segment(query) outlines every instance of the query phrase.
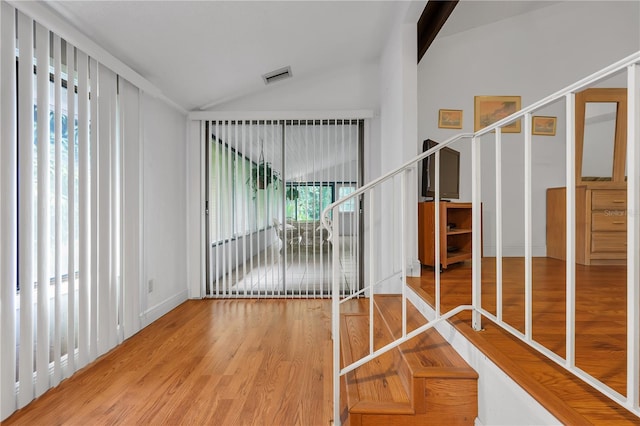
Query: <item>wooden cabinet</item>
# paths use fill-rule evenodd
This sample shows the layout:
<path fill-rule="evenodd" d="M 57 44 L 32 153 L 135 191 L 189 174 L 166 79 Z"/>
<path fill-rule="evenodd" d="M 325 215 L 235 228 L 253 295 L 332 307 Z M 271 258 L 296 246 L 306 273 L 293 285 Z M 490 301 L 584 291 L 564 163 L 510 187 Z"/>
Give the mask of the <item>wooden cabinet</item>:
<path fill-rule="evenodd" d="M 589 188 L 585 186 L 577 186 L 576 191 L 576 227 L 575 234 L 576 246 L 575 251 L 576 263 L 585 265 L 598 264 L 623 264 L 626 260 L 626 189 Z M 549 188 L 547 192 L 547 256 L 563 260 L 566 258 L 566 188 Z"/>
<path fill-rule="evenodd" d="M 449 265 L 467 260 L 472 258 L 472 203 L 439 202 L 440 216 L 440 263 L 445 270 Z M 435 266 L 435 202 L 424 202 L 418 204 L 418 222 L 419 260 L 422 265 Z"/>

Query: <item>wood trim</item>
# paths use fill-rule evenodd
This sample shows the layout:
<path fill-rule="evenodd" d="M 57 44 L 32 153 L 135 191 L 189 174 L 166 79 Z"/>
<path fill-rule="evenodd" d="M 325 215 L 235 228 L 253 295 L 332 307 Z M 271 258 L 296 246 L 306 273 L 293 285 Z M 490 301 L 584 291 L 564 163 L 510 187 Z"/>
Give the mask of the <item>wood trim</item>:
<path fill-rule="evenodd" d="M 449 0 L 445 1 L 428 1 L 417 24 L 417 62 L 418 64 L 436 37 L 438 33 L 457 5 L 458 0 Z"/>

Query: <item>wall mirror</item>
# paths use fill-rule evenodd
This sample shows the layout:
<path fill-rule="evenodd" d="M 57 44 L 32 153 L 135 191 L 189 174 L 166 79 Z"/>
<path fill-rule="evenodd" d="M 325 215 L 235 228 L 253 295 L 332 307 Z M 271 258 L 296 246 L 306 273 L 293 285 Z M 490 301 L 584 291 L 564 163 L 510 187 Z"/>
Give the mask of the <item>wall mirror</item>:
<path fill-rule="evenodd" d="M 626 171 L 626 98 L 627 90 L 623 88 L 592 88 L 576 94 L 576 185 L 585 185 L 590 187 L 609 186 L 613 183 L 624 183 Z"/>
<path fill-rule="evenodd" d="M 582 170 L 582 180 L 611 180 L 613 175 L 613 165 L 616 125 L 617 102 L 586 102 L 585 107 L 584 132 L 583 143 Z"/>

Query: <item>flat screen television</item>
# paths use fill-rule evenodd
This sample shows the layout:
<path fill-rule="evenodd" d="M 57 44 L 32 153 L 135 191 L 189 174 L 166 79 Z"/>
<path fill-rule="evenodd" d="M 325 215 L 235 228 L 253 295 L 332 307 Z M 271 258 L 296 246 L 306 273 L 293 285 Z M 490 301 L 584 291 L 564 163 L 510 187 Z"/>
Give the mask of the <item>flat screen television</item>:
<path fill-rule="evenodd" d="M 451 199 L 459 199 L 459 183 L 460 153 L 448 147 L 445 147 L 440 150 L 440 200 Z M 435 198 L 435 154 L 433 154 L 422 160 L 422 196 Z M 438 142 L 428 139 L 423 142 L 423 152 L 436 146 Z"/>

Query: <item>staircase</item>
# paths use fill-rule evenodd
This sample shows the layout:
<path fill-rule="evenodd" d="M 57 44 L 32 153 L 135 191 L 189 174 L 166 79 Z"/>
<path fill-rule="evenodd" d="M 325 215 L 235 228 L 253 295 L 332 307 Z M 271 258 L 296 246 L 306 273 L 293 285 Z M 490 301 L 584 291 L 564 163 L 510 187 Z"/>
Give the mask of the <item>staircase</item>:
<path fill-rule="evenodd" d="M 576 335 L 579 329 L 576 318 L 576 222 L 576 161 L 576 120 L 576 95 L 616 75 L 626 73 L 627 104 L 626 153 L 633 161 L 627 161 L 626 198 L 628 212 L 637 213 L 640 209 L 640 136 L 638 121 L 640 109 L 640 50 L 474 133 L 453 136 L 326 207 L 322 214 L 323 225 L 332 235 L 340 235 L 342 204 L 357 201 L 368 214 L 365 218 L 362 249 L 368 259 L 360 290 L 348 295 L 341 292 L 341 262 L 339 245 L 334 245 L 332 256 L 332 306 L 334 423 L 340 424 L 344 418 L 352 424 L 374 423 L 395 424 L 446 424 L 472 422 L 476 415 L 476 387 L 466 387 L 476 377 L 453 350 L 446 354 L 444 340 L 434 345 L 421 332 L 436 340 L 437 335 L 431 328 L 464 311 L 470 313 L 470 325 L 475 334 L 483 328 L 483 322 L 492 324 L 571 375 L 591 387 L 618 408 L 640 418 L 640 339 L 638 329 L 640 314 L 640 268 L 637 263 L 628 265 L 626 280 L 626 324 L 621 322 L 618 327 L 626 328 L 625 380 L 623 393 L 613 390 L 601 379 L 580 368 L 576 362 Z M 471 156 L 470 181 L 473 229 L 481 229 L 483 201 L 481 188 L 483 171 L 496 179 L 495 199 L 491 201 L 495 213 L 495 311 L 488 310 L 483 298 L 482 242 L 478 232 L 473 232 L 471 266 L 471 305 L 459 305 L 443 313 L 439 268 L 434 272 L 433 320 L 408 333 L 407 325 L 416 321 L 405 308 L 407 300 L 407 278 L 414 275 L 417 260 L 415 250 L 416 220 L 407 213 L 416 208 L 416 172 L 421 161 L 434 154 L 436 166 L 440 164 L 439 151 L 458 141 L 468 144 Z M 532 329 L 544 326 L 544 316 L 533 314 L 533 264 L 534 254 L 533 223 L 533 117 L 553 104 L 564 105 L 563 121 L 566 133 L 566 209 L 564 282 L 566 313 L 563 330 L 565 351 L 560 356 L 536 340 Z M 523 129 L 520 140 L 524 154 L 522 177 L 524 183 L 522 221 L 524 234 L 521 281 L 524 301 L 522 310 L 523 330 L 517 329 L 504 320 L 502 315 L 509 302 L 503 299 L 504 233 L 502 213 L 509 200 L 503 200 L 502 182 L 507 176 L 503 175 L 502 144 L 503 130 L 521 120 Z M 355 298 L 368 296 L 377 292 L 401 293 L 402 333 L 398 333 L 397 316 L 389 313 L 379 299 L 364 313 L 341 315 L 341 306 Z M 627 214 L 627 259 L 637 259 L 640 251 L 640 215 Z M 440 264 L 441 219 L 447 221 L 436 212 L 434 220 L 435 265 Z M 483 143 L 494 146 L 495 162 L 483 162 Z M 436 167 L 434 203 L 440 202 L 439 174 Z M 382 345 L 372 338 L 374 334 L 390 342 Z M 603 312 L 624 307 L 608 306 Z M 374 332 L 367 330 L 372 322 Z"/>
<path fill-rule="evenodd" d="M 472 425 L 477 416 L 477 374 L 444 339 L 435 329 L 430 329 L 343 376 L 342 381 L 341 422 L 352 426 L 371 425 Z M 369 354 L 369 318 L 368 307 L 364 307 L 361 312 L 341 314 L 340 324 L 342 364 L 347 365 Z M 398 295 L 375 295 L 373 304 L 374 340 L 376 350 L 402 336 L 402 298 Z M 411 304 L 407 304 L 407 333 L 423 325 L 427 321 Z"/>

